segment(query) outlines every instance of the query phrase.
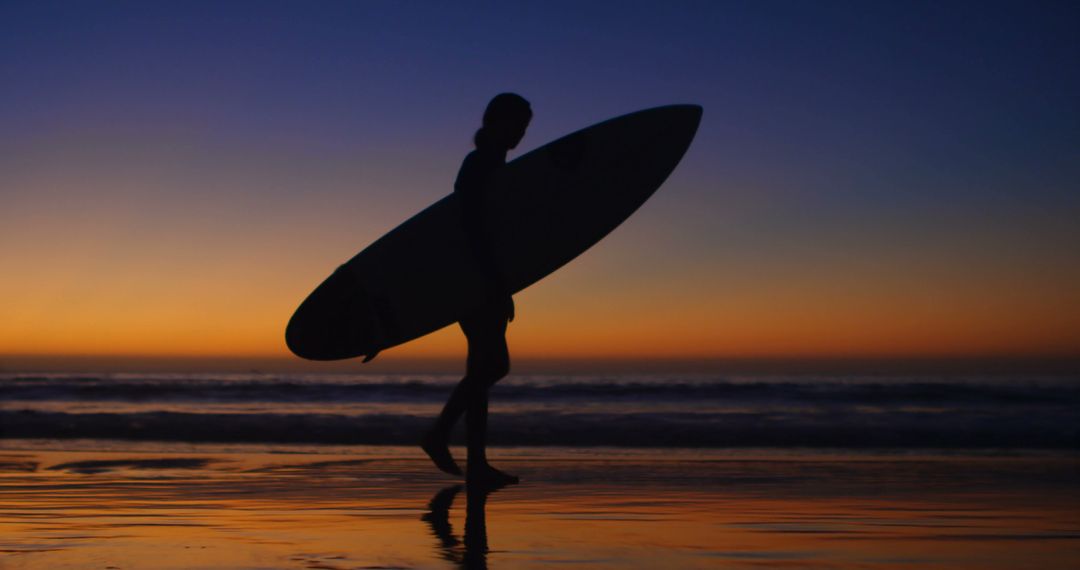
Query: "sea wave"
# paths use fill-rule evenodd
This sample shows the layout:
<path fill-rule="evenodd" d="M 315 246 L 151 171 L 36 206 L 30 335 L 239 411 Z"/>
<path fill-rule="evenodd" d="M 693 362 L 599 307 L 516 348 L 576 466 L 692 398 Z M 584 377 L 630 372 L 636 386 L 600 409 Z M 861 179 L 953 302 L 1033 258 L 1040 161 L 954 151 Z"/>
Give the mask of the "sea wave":
<path fill-rule="evenodd" d="M 1058 408 L 1031 415 L 1030 410 L 983 412 L 858 411 L 790 413 L 760 412 L 724 413 L 615 413 L 535 412 L 516 414 L 495 414 L 490 418 L 492 445 L 538 446 L 703 447 L 913 448 L 946 449 L 1003 448 L 1048 449 L 1080 449 L 1080 429 L 1074 410 Z M 74 413 L 9 410 L 0 412 L 0 436 L 12 438 L 77 438 L 206 442 L 258 442 L 336 444 L 414 444 L 433 418 L 408 414 L 300 414 L 278 413 L 248 414 L 153 412 L 127 413 Z"/>
<path fill-rule="evenodd" d="M 1076 378 L 786 377 L 747 378 L 638 376 L 511 376 L 493 388 L 492 444 L 511 445 L 686 447 L 993 448 L 1080 449 L 1080 382 Z M 47 375 L 0 375 L 0 438 L 84 438 L 216 442 L 291 442 L 337 444 L 410 444 L 417 441 L 458 378 L 452 376 L 208 375 L 161 374 Z"/>
<path fill-rule="evenodd" d="M 494 388 L 498 399 L 509 401 L 653 401 L 798 402 L 809 404 L 883 405 L 1024 404 L 1080 405 L 1080 383 L 1046 382 L 938 381 L 905 379 L 885 382 L 823 380 L 815 382 L 779 380 L 745 382 L 725 379 L 699 380 L 617 380 L 598 378 L 585 381 L 534 380 L 505 380 Z M 17 376 L 0 380 L 0 401 L 112 401 L 377 402 L 419 402 L 444 400 L 456 378 L 335 380 L 302 378 L 150 377 L 120 378 L 86 376 L 76 377 Z"/>

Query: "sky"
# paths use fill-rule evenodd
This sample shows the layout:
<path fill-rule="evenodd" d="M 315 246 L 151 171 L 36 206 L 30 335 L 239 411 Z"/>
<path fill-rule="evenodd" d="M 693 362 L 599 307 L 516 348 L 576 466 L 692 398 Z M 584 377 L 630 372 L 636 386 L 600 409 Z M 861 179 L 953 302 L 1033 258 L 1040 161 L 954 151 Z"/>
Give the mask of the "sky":
<path fill-rule="evenodd" d="M 508 333 L 512 354 L 532 358 L 580 358 L 1080 356 L 1080 9 L 1072 2 L 513 2 L 3 2 L 0 14 L 0 355 L 174 356 L 178 357 L 287 356 L 283 330 L 296 305 L 333 269 L 378 237 L 448 192 L 490 96 L 508 90 L 530 99 L 535 117 L 515 156 L 585 126 L 626 112 L 672 103 L 700 103 L 705 113 L 694 143 L 665 185 L 626 223 L 571 264 L 516 296 L 517 316 Z M 385 353 L 391 358 L 454 357 L 465 353 L 461 332 L 451 327 Z"/>

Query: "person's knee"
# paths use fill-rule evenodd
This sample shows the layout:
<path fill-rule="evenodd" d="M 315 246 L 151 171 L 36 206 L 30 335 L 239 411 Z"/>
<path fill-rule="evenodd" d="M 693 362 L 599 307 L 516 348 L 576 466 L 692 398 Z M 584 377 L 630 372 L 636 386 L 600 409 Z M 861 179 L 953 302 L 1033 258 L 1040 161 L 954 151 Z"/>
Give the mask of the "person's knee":
<path fill-rule="evenodd" d="M 509 374 L 510 368 L 510 363 L 508 355 L 494 360 L 491 364 L 489 372 L 490 383 L 492 384 L 505 377 Z"/>
<path fill-rule="evenodd" d="M 508 375 L 510 370 L 510 355 L 504 343 L 498 343 L 494 341 L 485 343 L 476 340 L 475 345 L 470 345 L 470 352 L 467 361 L 467 375 L 476 377 L 484 386 L 489 386 Z"/>
<path fill-rule="evenodd" d="M 478 384 L 482 384 L 484 388 L 489 387 L 509 374 L 509 360 L 504 358 L 497 358 L 488 360 L 474 368 L 470 376 L 473 376 Z"/>
<path fill-rule="evenodd" d="M 488 375 L 481 369 L 472 369 L 466 375 L 459 384 L 461 390 L 467 399 L 472 399 L 478 394 L 486 390 L 489 385 L 487 378 Z"/>

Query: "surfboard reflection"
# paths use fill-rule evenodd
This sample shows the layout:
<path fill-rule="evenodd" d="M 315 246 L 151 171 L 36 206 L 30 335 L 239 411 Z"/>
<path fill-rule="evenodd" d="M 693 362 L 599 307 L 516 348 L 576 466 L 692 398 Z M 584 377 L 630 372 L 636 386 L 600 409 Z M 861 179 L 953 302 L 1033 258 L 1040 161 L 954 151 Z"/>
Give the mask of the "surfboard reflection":
<path fill-rule="evenodd" d="M 428 504 L 428 512 L 422 518 L 429 526 L 430 530 L 438 541 L 437 551 L 440 557 L 462 568 L 469 569 L 486 569 L 488 549 L 486 518 L 486 505 L 488 496 L 498 490 L 509 485 L 468 485 L 466 495 L 466 516 L 464 536 L 461 541 L 455 536 L 449 518 L 449 512 L 456 497 L 467 486 L 456 484 L 441 490 L 432 497 Z"/>

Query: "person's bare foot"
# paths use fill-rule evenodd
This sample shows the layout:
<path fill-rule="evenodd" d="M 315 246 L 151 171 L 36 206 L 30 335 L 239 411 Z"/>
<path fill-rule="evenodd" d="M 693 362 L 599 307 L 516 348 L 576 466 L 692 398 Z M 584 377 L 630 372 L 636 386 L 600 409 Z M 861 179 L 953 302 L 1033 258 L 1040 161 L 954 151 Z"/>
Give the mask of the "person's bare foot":
<path fill-rule="evenodd" d="M 499 470 L 486 463 L 482 463 L 474 465 L 470 463 L 467 467 L 466 481 L 470 485 L 478 485 L 490 487 L 499 487 L 519 483 L 518 477 Z"/>
<path fill-rule="evenodd" d="M 449 450 L 448 443 L 445 439 L 438 438 L 429 434 L 425 436 L 421 443 L 421 447 L 433 462 L 438 469 L 449 474 L 459 476 L 463 474 L 461 469 L 454 460 Z"/>

